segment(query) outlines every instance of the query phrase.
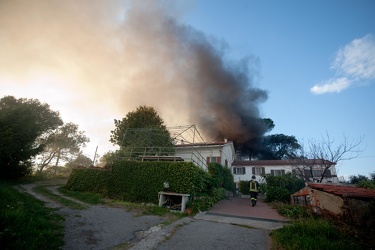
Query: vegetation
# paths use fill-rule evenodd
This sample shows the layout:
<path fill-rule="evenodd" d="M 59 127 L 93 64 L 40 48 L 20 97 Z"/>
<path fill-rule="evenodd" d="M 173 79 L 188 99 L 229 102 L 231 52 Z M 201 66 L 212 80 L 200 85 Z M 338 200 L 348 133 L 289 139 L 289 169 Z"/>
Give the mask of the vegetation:
<path fill-rule="evenodd" d="M 67 198 L 65 198 L 60 195 L 55 194 L 49 190 L 48 190 L 47 186 L 37 186 L 32 190 L 43 195 L 44 196 L 49 198 L 65 206 L 75 210 L 82 210 L 87 208 L 88 207 L 82 204 Z"/>
<path fill-rule="evenodd" d="M 360 245 L 356 242 L 354 238 L 344 234 L 337 230 L 337 228 L 327 220 L 310 218 L 310 219 L 293 221 L 292 224 L 271 232 L 271 236 L 274 240 L 274 247 L 287 250 L 292 249 L 298 250 L 301 249 L 362 249 Z"/>
<path fill-rule="evenodd" d="M 42 153 L 38 157 L 39 163 L 37 167 L 38 171 L 40 172 L 54 160 L 55 161 L 54 168 L 56 173 L 58 165 L 61 160 L 66 162 L 70 162 L 80 154 L 80 148 L 86 145 L 90 141 L 88 137 L 86 137 L 83 131 L 78 131 L 78 125 L 72 123 L 68 123 L 59 127 L 55 130 L 46 138 L 42 139 L 44 144 L 46 145 Z"/>
<path fill-rule="evenodd" d="M 290 159 L 294 159 L 298 157 L 297 152 L 301 149 L 301 145 L 299 144 L 297 139 L 293 136 L 289 136 L 282 134 L 272 134 L 274 135 L 265 136 L 263 142 L 263 149 L 261 153 L 259 158 L 262 160 L 275 160 Z"/>
<path fill-rule="evenodd" d="M 305 186 L 304 181 L 294 175 L 290 173 L 280 176 L 276 176 L 266 175 L 265 178 L 267 184 L 265 188 L 267 189 L 262 191 L 266 193 L 266 201 L 269 202 L 280 201 L 278 202 L 290 203 L 290 195 L 296 192 Z"/>
<path fill-rule="evenodd" d="M 197 211 L 206 210 L 214 205 L 218 201 L 226 197 L 226 186 L 233 190 L 234 183 L 232 174 L 227 168 L 223 168 L 220 164 L 213 163 L 209 164 L 209 173 L 196 166 L 190 162 L 148 162 L 126 161 L 118 161 L 112 168 L 107 170 L 88 168 L 82 168 L 74 169 L 66 185 L 66 189 L 76 191 L 97 193 L 105 196 L 130 202 L 158 203 L 158 198 L 157 194 L 163 189 L 163 182 L 169 182 L 169 191 L 180 193 L 190 193 L 193 199 L 188 205 L 192 210 Z"/>
<path fill-rule="evenodd" d="M 0 180 L 0 244 L 2 249 L 60 249 L 63 245 L 63 217 L 54 213 L 54 209 L 46 208 L 42 202 L 37 200 L 29 195 L 21 193 L 12 187 L 9 183 Z"/>
<path fill-rule="evenodd" d="M 159 116 L 154 108 L 145 106 L 140 106 L 134 111 L 130 112 L 121 120 L 115 120 L 115 130 L 111 131 L 110 141 L 115 144 L 119 145 L 120 149 L 117 153 L 117 157 L 134 158 L 138 157 L 138 155 L 168 155 L 174 151 L 172 140 L 169 132 L 164 124 L 163 119 Z"/>
<path fill-rule="evenodd" d="M 66 189 L 71 190 L 85 192 L 90 192 L 104 195 L 108 195 L 109 183 L 111 174 L 110 170 L 105 169 L 93 168 L 77 168 L 72 171 L 66 185 Z"/>
<path fill-rule="evenodd" d="M 370 178 L 366 177 L 368 176 L 360 175 L 353 175 L 349 177 L 349 183 L 352 184 L 356 184 L 360 187 L 368 188 L 373 189 L 375 189 L 375 172 L 374 172 L 370 174 Z"/>
<path fill-rule="evenodd" d="M 48 104 L 43 104 L 34 99 L 17 99 L 11 96 L 7 96 L 0 99 L 0 179 L 14 179 L 31 173 L 32 169 L 32 158 L 43 151 L 45 144 L 41 143 L 41 138 L 46 138 L 56 128 L 63 123 L 58 112 L 51 111 Z"/>
<path fill-rule="evenodd" d="M 57 189 L 59 190 L 58 191 L 64 195 L 81 201 L 85 203 L 95 205 L 100 204 L 104 204 L 105 202 L 103 198 L 100 194 L 96 193 L 88 192 L 79 192 L 70 190 L 65 187 L 61 187 Z"/>
<path fill-rule="evenodd" d="M 298 249 L 363 249 L 364 244 L 355 237 L 354 238 L 355 232 L 351 231 L 340 221 L 323 215 L 318 215 L 309 208 L 300 206 L 291 205 L 283 203 L 272 203 L 273 207 L 277 209 L 279 213 L 286 217 L 293 219 L 290 224 L 279 229 L 272 231 L 270 235 L 273 240 L 273 249 L 283 249 L 287 250 Z"/>

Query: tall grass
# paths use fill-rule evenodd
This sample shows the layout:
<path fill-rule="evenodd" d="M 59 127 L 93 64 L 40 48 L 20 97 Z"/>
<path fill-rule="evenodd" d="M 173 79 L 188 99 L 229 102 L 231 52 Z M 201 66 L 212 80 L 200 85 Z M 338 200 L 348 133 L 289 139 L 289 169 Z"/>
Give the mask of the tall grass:
<path fill-rule="evenodd" d="M 63 217 L 54 213 L 54 209 L 44 207 L 43 202 L 37 200 L 28 194 L 22 193 L 13 188 L 9 183 L 0 180 L 0 243 L 1 249 L 57 249 L 64 245 L 63 238 Z"/>
<path fill-rule="evenodd" d="M 354 236 L 350 237 L 339 232 L 330 222 L 326 220 L 310 218 L 311 219 L 299 220 L 292 222 L 292 224 L 271 232 L 271 236 L 274 240 L 274 247 L 278 249 L 290 250 L 311 249 L 327 249 L 331 250 L 340 249 L 340 250 L 347 249 L 362 249 L 360 245 L 355 242 Z"/>
<path fill-rule="evenodd" d="M 309 209 L 305 207 L 280 203 L 273 203 L 273 207 L 277 209 L 279 213 L 293 220 L 290 225 L 285 226 L 282 228 L 272 231 L 270 235 L 273 240 L 273 248 L 276 249 L 290 250 L 309 249 L 326 249 L 333 250 L 338 249 L 342 250 L 347 249 L 362 249 L 360 243 L 355 239 L 354 235 L 349 235 L 336 227 L 334 223 L 326 218 L 316 215 Z"/>

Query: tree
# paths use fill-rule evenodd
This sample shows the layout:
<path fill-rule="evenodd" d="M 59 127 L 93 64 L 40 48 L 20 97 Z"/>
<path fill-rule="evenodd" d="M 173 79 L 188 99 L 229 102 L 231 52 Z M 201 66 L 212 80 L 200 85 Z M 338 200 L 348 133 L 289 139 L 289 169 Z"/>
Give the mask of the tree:
<path fill-rule="evenodd" d="M 357 175 L 353 175 L 349 176 L 349 183 L 352 184 L 357 184 L 361 181 L 369 181 L 369 178 L 367 176 L 361 175 L 355 176 Z"/>
<path fill-rule="evenodd" d="M 282 134 L 275 134 L 264 137 L 264 148 L 260 154 L 260 159 L 267 160 L 276 160 L 289 159 L 293 159 L 297 158 L 298 151 L 301 149 L 301 145 L 299 144 L 297 139 L 293 136 L 289 136 Z"/>
<path fill-rule="evenodd" d="M 56 170 L 61 159 L 62 161 L 68 162 L 77 157 L 81 152 L 81 147 L 83 147 L 90 141 L 88 137 L 86 137 L 84 132 L 78 130 L 78 125 L 73 123 L 68 123 L 59 127 L 44 140 L 45 147 L 43 152 L 39 155 L 39 159 L 38 170 L 40 172 L 54 160 L 55 160 L 55 165 L 54 167 L 56 172 Z"/>
<path fill-rule="evenodd" d="M 79 153 L 76 158 L 72 161 L 69 162 L 65 164 L 65 168 L 66 167 L 69 169 L 76 168 L 74 167 L 86 166 L 86 167 L 94 165 L 93 164 L 93 160 L 89 158 L 81 153 Z"/>
<path fill-rule="evenodd" d="M 0 101 L 0 178 L 15 178 L 23 176 L 31 172 L 32 162 L 32 158 L 42 151 L 45 145 L 41 142 L 40 138 L 44 138 L 62 123 L 59 113 L 51 110 L 48 104 L 43 104 L 35 99 L 27 99 L 23 98 L 17 99 L 12 96 L 5 96 Z"/>
<path fill-rule="evenodd" d="M 154 108 L 145 106 L 140 106 L 134 111 L 130 112 L 121 120 L 114 120 L 116 129 L 111 132 L 110 142 L 118 145 L 121 147 L 121 151 L 134 152 L 138 152 L 135 154 L 142 154 L 147 152 L 149 154 L 153 153 L 158 154 L 167 154 L 172 152 L 173 146 L 172 139 L 169 132 L 164 124 L 163 119 L 159 116 Z"/>
<path fill-rule="evenodd" d="M 342 142 L 335 144 L 335 139 L 331 138 L 327 132 L 326 137 L 322 137 L 322 141 L 317 141 L 313 139 L 310 140 L 308 144 L 308 150 L 306 153 L 302 146 L 300 159 L 306 162 L 301 169 L 298 169 L 298 172 L 304 176 L 304 170 L 309 170 L 309 175 L 314 176 L 313 172 L 314 170 L 313 166 L 318 165 L 321 171 L 318 182 L 322 182 L 328 171 L 331 167 L 336 165 L 339 161 L 346 160 L 350 160 L 355 158 L 359 156 L 362 151 L 359 147 L 362 142 L 363 142 L 364 138 L 363 136 L 356 139 L 351 140 L 344 136 Z M 310 164 L 306 163 L 310 161 Z"/>

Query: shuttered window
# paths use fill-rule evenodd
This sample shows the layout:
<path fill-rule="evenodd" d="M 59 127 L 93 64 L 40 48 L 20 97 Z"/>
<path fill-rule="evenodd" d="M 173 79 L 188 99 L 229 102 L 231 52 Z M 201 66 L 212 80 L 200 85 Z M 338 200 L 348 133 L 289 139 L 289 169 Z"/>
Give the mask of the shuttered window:
<path fill-rule="evenodd" d="M 234 167 L 233 170 L 233 174 L 238 175 L 242 175 L 246 174 L 246 170 L 245 167 Z"/>
<path fill-rule="evenodd" d="M 263 167 L 252 167 L 252 174 L 255 175 L 264 175 L 265 173 L 265 168 Z"/>

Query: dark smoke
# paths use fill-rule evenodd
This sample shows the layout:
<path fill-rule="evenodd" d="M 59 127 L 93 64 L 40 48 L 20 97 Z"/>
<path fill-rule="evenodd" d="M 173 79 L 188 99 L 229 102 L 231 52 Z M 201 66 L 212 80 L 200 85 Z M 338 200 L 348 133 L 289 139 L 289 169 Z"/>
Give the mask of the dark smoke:
<path fill-rule="evenodd" d="M 260 120 L 258 105 L 267 99 L 266 91 L 254 87 L 254 80 L 259 72 L 255 69 L 258 63 L 256 57 L 250 55 L 240 60 L 229 60 L 227 55 L 228 45 L 180 22 L 180 15 L 189 6 L 189 1 L 143 1 L 113 0 L 109 1 L 87 0 L 15 0 L 13 1 L 0 1 L 0 77 L 12 79 L 10 86 L 17 86 L 39 94 L 49 90 L 57 95 L 42 95 L 54 101 L 58 97 L 64 96 L 68 100 L 62 99 L 64 109 L 71 115 L 76 114 L 78 118 L 87 124 L 94 136 L 105 133 L 108 137 L 109 131 L 114 127 L 100 127 L 99 122 L 112 117 L 120 119 L 141 104 L 154 107 L 168 126 L 195 124 L 207 142 L 226 139 L 245 144 L 264 135 L 266 128 Z M 48 83 L 40 84 L 35 82 L 41 79 L 47 79 Z M 27 87 L 23 82 L 31 82 Z"/>

